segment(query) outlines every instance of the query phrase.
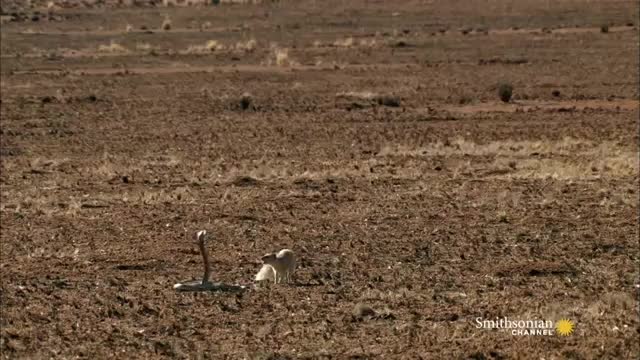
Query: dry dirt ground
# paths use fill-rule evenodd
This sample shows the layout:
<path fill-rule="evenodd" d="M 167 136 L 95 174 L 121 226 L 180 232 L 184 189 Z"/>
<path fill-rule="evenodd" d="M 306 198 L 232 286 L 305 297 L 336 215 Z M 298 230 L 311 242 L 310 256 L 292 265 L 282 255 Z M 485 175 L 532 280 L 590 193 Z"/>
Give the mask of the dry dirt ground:
<path fill-rule="evenodd" d="M 638 1 L 363 1 L 302 1 L 211 7 L 80 6 L 19 8 L 20 2 L 3 1 L 1 39 L 1 292 L 0 349 L 2 358 L 248 358 L 252 359 L 311 358 L 632 359 L 639 354 L 638 133 Z M 262 254 L 287 247 L 298 253 L 297 284 L 254 288 L 242 293 L 176 293 L 172 284 L 201 276 L 201 261 L 191 236 L 199 229 L 209 230 L 214 281 L 251 286 Z M 513 336 L 510 332 L 476 328 L 476 319 L 571 319 L 577 326 L 570 336 Z M 496 90 L 503 81 L 514 86 L 511 102 L 501 103 Z"/>

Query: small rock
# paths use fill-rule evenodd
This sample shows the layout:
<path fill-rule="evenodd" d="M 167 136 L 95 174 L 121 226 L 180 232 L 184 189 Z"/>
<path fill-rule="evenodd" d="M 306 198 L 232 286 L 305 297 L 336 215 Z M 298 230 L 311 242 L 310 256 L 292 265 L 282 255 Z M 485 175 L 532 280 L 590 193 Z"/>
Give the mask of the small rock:
<path fill-rule="evenodd" d="M 369 306 L 361 303 L 357 303 L 354 307 L 352 314 L 352 318 L 357 321 L 360 321 L 366 318 L 372 318 L 376 316 L 376 312 Z"/>
<path fill-rule="evenodd" d="M 386 95 L 382 95 L 377 98 L 377 103 L 380 105 L 391 107 L 400 107 L 400 100 L 398 97 L 394 96 Z"/>

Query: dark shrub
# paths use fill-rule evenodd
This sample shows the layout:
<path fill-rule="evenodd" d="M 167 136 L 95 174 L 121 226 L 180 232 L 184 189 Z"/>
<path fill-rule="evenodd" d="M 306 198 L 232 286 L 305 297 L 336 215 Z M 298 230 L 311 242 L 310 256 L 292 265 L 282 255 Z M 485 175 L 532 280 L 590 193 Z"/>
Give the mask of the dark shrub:
<path fill-rule="evenodd" d="M 500 98 L 503 102 L 508 103 L 511 99 L 513 91 L 513 86 L 507 83 L 503 83 L 499 85 L 498 90 L 498 94 Z"/>

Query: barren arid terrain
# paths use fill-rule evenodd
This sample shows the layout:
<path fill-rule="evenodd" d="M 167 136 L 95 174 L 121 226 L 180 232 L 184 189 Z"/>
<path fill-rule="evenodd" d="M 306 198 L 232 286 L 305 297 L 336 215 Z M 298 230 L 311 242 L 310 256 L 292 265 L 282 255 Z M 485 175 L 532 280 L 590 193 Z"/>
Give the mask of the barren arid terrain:
<path fill-rule="evenodd" d="M 150 1 L 1 1 L 0 357 L 4 359 L 153 359 L 158 358 L 303 359 L 637 359 L 640 352 L 638 204 L 639 5 L 637 1 L 579 0 L 537 1 L 513 0 L 432 1 L 314 0 L 167 7 Z M 285 248 L 294 250 L 299 260 L 294 283 L 269 285 L 252 283 L 263 254 Z M 248 286 L 244 292 L 177 292 L 173 284 L 202 277 L 202 262 L 193 234 L 206 228 L 214 281 Z M 514 335 L 511 330 L 479 328 L 478 321 L 506 318 L 518 320 L 571 321 L 575 326 L 569 335 Z"/>

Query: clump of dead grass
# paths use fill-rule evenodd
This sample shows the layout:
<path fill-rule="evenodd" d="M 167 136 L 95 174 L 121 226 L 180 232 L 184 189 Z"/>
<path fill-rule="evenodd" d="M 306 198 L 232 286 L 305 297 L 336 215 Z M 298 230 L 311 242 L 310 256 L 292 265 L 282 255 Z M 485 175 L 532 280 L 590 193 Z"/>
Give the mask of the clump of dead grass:
<path fill-rule="evenodd" d="M 149 52 L 157 49 L 151 45 L 151 44 L 143 42 L 141 43 L 136 43 L 135 49 L 138 51 L 145 52 Z"/>
<path fill-rule="evenodd" d="M 116 42 L 112 40 L 109 45 L 100 45 L 98 48 L 98 52 L 107 53 L 127 53 L 128 49 Z"/>
<path fill-rule="evenodd" d="M 359 42 L 359 46 L 364 47 L 373 47 L 377 46 L 377 42 L 376 39 L 368 39 L 370 40 L 364 39 L 360 39 Z"/>
<path fill-rule="evenodd" d="M 59 10 L 55 3 L 52 1 L 48 1 L 47 4 L 47 10 L 48 12 L 52 12 L 56 10 Z"/>
<path fill-rule="evenodd" d="M 369 48 L 376 47 L 377 43 L 376 39 L 373 38 L 369 39 L 363 38 L 356 41 L 352 36 L 344 38 L 338 39 L 332 42 L 326 44 L 319 40 L 314 40 L 311 45 L 315 48 L 327 47 L 350 48 L 358 46 L 360 47 Z"/>
<path fill-rule="evenodd" d="M 392 107 L 399 107 L 401 103 L 400 98 L 397 96 L 389 94 L 380 94 L 368 91 L 351 91 L 347 92 L 340 92 L 336 94 L 336 99 L 341 99 L 349 101 L 362 101 L 366 103 L 359 105 L 361 106 L 368 106 L 377 104 L 378 105 Z"/>
<path fill-rule="evenodd" d="M 209 40 L 203 45 L 192 45 L 188 47 L 185 51 L 186 54 L 202 54 L 225 50 L 226 46 L 216 40 Z"/>
<path fill-rule="evenodd" d="M 204 31 L 209 29 L 213 26 L 212 25 L 210 21 L 206 21 L 200 25 L 200 31 Z"/>
<path fill-rule="evenodd" d="M 354 46 L 355 43 L 353 37 L 347 37 L 347 38 L 335 40 L 333 44 L 336 47 L 340 47 L 349 48 L 353 46 Z"/>
<path fill-rule="evenodd" d="M 254 39 L 250 39 L 245 42 L 238 42 L 235 47 L 237 51 L 252 52 L 257 48 L 257 41 Z"/>
<path fill-rule="evenodd" d="M 164 204 L 187 203 L 193 203 L 195 198 L 187 187 L 179 187 L 172 190 L 161 189 L 158 191 L 143 191 L 137 194 L 133 194 L 128 198 L 127 202 L 147 205 L 156 204 Z"/>
<path fill-rule="evenodd" d="M 270 49 L 270 53 L 266 61 L 267 66 L 290 67 L 299 65 L 300 64 L 289 56 L 289 48 L 282 48 L 274 44 L 272 44 Z"/>
<path fill-rule="evenodd" d="M 372 100 L 379 96 L 379 94 L 369 91 L 350 91 L 346 92 L 340 92 L 336 94 L 336 98 L 341 98 L 352 99 L 352 98 L 364 100 Z"/>

